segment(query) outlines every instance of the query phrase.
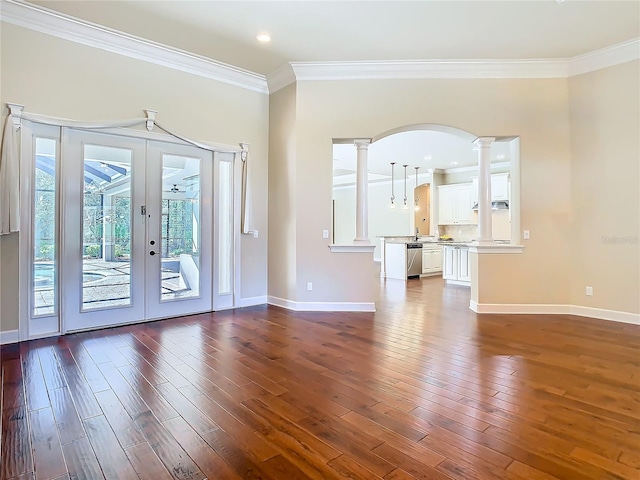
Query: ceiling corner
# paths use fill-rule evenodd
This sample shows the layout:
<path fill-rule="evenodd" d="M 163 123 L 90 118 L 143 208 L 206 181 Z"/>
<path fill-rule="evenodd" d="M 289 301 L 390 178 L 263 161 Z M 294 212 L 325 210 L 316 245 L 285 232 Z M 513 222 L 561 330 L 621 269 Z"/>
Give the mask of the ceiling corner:
<path fill-rule="evenodd" d="M 290 63 L 286 63 L 271 73 L 266 77 L 269 93 L 270 94 L 274 93 L 295 82 L 296 78 L 294 71 Z"/>

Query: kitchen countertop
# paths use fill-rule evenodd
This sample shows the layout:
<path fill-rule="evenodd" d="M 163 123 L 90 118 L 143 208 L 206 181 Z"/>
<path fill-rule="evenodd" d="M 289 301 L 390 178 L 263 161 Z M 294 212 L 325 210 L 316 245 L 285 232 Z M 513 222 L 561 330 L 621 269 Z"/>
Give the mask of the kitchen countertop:
<path fill-rule="evenodd" d="M 466 242 L 462 241 L 448 241 L 428 240 L 424 240 L 420 239 L 416 241 L 414 238 L 387 237 L 390 239 L 385 241 L 386 244 L 400 244 L 415 243 L 439 245 L 469 246 L 474 243 L 470 241 Z"/>
<path fill-rule="evenodd" d="M 419 238 L 416 242 L 415 237 L 405 236 L 386 236 L 382 237 L 379 237 L 384 239 L 385 244 L 399 244 L 416 243 L 448 246 L 470 246 L 478 244 L 473 241 L 447 241 L 435 240 L 435 238 Z M 497 240 L 494 242 L 498 245 L 510 245 L 510 241 L 501 240 Z"/>

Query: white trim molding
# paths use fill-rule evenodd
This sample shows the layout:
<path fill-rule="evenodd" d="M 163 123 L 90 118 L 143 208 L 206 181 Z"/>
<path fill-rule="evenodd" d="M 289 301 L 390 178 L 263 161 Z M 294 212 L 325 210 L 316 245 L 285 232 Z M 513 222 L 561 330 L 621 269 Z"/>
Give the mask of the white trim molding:
<path fill-rule="evenodd" d="M 240 308 L 267 304 L 267 296 L 265 295 L 263 296 L 249 297 L 240 299 L 238 307 L 233 308 Z"/>
<path fill-rule="evenodd" d="M 408 79 L 468 79 L 567 78 L 635 60 L 640 59 L 640 37 L 622 43 L 570 58 L 546 59 L 519 59 L 419 60 L 341 62 L 293 62 L 289 64 L 294 74 L 287 79 L 281 72 L 277 77 L 279 82 L 270 83 L 270 92 L 272 93 L 296 81 L 343 80 Z"/>
<path fill-rule="evenodd" d="M 566 59 L 497 60 L 492 59 L 474 60 L 463 60 L 407 60 L 385 61 L 329 62 L 292 62 L 291 66 L 298 81 L 328 80 L 388 79 L 483 78 L 565 78 L 569 75 Z"/>
<path fill-rule="evenodd" d="M 373 253 L 375 249 L 375 245 L 355 244 L 357 245 L 340 245 L 332 244 L 328 246 L 332 254 L 333 253 Z"/>
<path fill-rule="evenodd" d="M 16 343 L 20 341 L 19 332 L 19 330 L 9 330 L 7 331 L 0 331 L 0 345 L 8 344 L 12 343 Z"/>
<path fill-rule="evenodd" d="M 640 59 L 640 37 L 632 40 L 594 51 L 581 55 L 575 56 L 569 60 L 568 73 L 569 77 L 591 72 L 635 60 Z"/>
<path fill-rule="evenodd" d="M 640 325 L 640 314 L 634 313 L 603 309 L 582 306 L 572 305 L 570 307 L 570 314 L 579 316 L 588 317 L 625 323 Z"/>
<path fill-rule="evenodd" d="M 640 314 L 634 313 L 572 305 L 548 304 L 481 304 L 471 300 L 469 308 L 473 311 L 480 314 L 519 314 L 542 315 L 572 315 L 619 322 L 640 325 Z"/>
<path fill-rule="evenodd" d="M 2 21 L 49 35 L 132 58 L 163 66 L 264 94 L 269 94 L 265 76 L 201 56 L 76 18 L 36 5 L 16 0 L 3 0 L 0 14 Z"/>
<path fill-rule="evenodd" d="M 268 296 L 268 304 L 295 311 L 320 312 L 376 312 L 375 303 L 371 302 L 299 302 L 272 296 Z"/>
<path fill-rule="evenodd" d="M 282 89 L 286 87 L 291 84 L 296 82 L 296 77 L 292 67 L 289 63 L 287 63 L 269 74 L 266 78 L 270 94 Z"/>

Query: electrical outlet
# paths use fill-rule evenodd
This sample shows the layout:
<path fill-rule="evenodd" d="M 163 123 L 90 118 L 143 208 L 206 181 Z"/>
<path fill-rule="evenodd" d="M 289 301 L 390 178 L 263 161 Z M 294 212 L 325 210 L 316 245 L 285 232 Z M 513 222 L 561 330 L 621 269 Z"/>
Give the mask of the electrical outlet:
<path fill-rule="evenodd" d="M 324 229 L 322 234 L 324 239 L 328 239 L 329 237 L 329 231 Z"/>
<path fill-rule="evenodd" d="M 313 286 L 312 282 L 308 282 L 307 285 L 307 289 L 308 291 L 312 291 L 313 290 Z"/>
<path fill-rule="evenodd" d="M 253 237 L 255 238 L 259 238 L 259 232 L 256 228 L 256 230 L 253 230 Z"/>
<path fill-rule="evenodd" d="M 529 240 L 530 238 L 530 231 L 528 230 L 524 230 L 523 234 L 523 238 L 526 240 Z"/>
<path fill-rule="evenodd" d="M 586 286 L 586 293 L 585 291 L 586 296 L 593 296 L 593 287 L 591 286 Z"/>

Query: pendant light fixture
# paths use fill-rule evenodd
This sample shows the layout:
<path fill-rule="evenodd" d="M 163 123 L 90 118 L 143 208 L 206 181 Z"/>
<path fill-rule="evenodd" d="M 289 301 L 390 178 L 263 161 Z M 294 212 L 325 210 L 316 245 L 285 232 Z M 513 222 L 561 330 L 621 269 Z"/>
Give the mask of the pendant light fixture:
<path fill-rule="evenodd" d="M 407 209 L 408 208 L 407 203 L 407 169 L 408 165 L 406 163 L 404 166 L 403 164 L 404 170 L 404 196 L 403 209 Z"/>
<path fill-rule="evenodd" d="M 392 179 L 391 186 L 391 199 L 390 208 L 395 208 L 395 202 L 394 204 L 395 199 L 394 192 L 394 166 L 396 162 L 391 162 L 391 175 Z"/>
<path fill-rule="evenodd" d="M 418 185 L 418 173 L 419 167 L 417 166 L 413 168 L 415 168 L 415 191 L 414 189 L 415 197 L 415 211 L 419 211 L 419 199 L 417 191 Z"/>

